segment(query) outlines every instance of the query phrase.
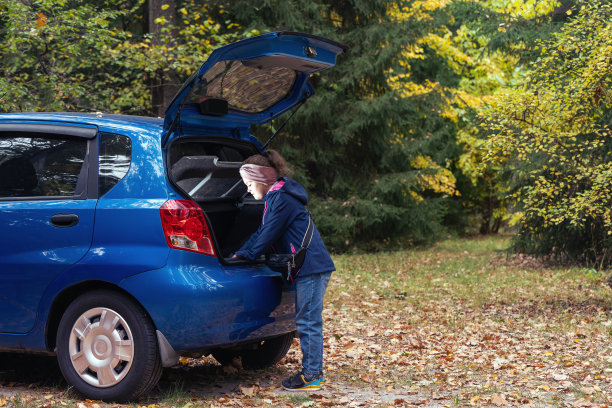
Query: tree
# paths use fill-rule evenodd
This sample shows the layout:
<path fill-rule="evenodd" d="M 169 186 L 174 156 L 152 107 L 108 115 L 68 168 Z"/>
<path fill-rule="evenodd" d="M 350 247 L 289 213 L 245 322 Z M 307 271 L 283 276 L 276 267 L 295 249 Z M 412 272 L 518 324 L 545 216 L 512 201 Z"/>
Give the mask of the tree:
<path fill-rule="evenodd" d="M 447 159 L 458 152 L 455 142 L 453 123 L 439 111 L 446 98 L 443 88 L 431 83 L 425 74 L 407 93 L 407 87 L 398 85 L 404 80 L 396 74 L 406 71 L 406 57 L 415 54 L 412 46 L 432 28 L 434 21 L 429 16 L 430 10 L 420 2 L 375 0 L 369 1 L 355 0 L 346 2 L 324 0 L 298 1 L 257 1 L 214 2 L 218 6 L 223 5 L 226 12 L 223 16 L 246 28 L 261 31 L 288 30 L 314 33 L 348 44 L 351 50 L 339 57 L 337 66 L 312 78 L 316 92 L 288 124 L 285 134 L 275 139 L 275 146 L 298 168 L 297 176 L 315 196 L 312 205 L 318 224 L 331 248 L 339 250 L 356 245 L 371 247 L 408 242 L 425 242 L 440 233 L 444 216 L 448 211 L 448 197 L 457 193 L 454 176 L 447 166 Z M 263 140 L 281 120 L 256 132 Z"/>
<path fill-rule="evenodd" d="M 167 1 L 160 5 L 140 0 L 105 0 L 101 1 L 71 0 L 39 0 L 34 2 L 26 0 L 0 0 L 0 47 L 3 57 L 0 61 L 0 69 L 3 74 L 0 80 L 1 111 L 57 110 L 62 111 L 94 111 L 151 115 L 162 115 L 177 86 L 197 68 L 215 47 L 240 38 L 233 33 L 219 34 L 221 26 L 207 17 L 207 6 L 195 0 L 183 0 L 177 7 L 175 1 Z M 152 27 L 145 18 L 148 4 L 151 8 Z M 173 14 L 180 14 L 181 18 L 171 19 Z"/>
<path fill-rule="evenodd" d="M 483 164 L 481 145 L 486 134 L 481 131 L 479 113 L 501 93 L 522 83 L 529 63 L 536 58 L 537 41 L 545 40 L 562 27 L 568 2 L 549 1 L 499 0 L 474 1 L 455 0 L 439 11 L 437 19 L 441 28 L 431 40 L 431 46 L 439 50 L 459 77 L 457 83 L 445 83 L 450 93 L 448 113 L 453 119 L 457 129 L 457 142 L 462 150 L 455 164 L 454 172 L 461 197 L 454 199 L 459 213 L 470 218 L 469 224 L 475 224 L 481 234 L 497 232 L 509 215 L 506 210 L 508 203 L 506 199 L 507 189 L 499 180 L 500 174 L 499 169 L 492 165 Z"/>
<path fill-rule="evenodd" d="M 504 96 L 485 113 L 483 127 L 490 135 L 483 147 L 486 160 L 502 170 L 520 221 L 520 231 L 515 243 L 517 250 L 567 261 L 578 262 L 602 267 L 611 264 L 610 251 L 612 247 L 612 196 L 609 188 L 612 182 L 611 152 L 612 96 L 609 89 L 612 82 L 612 23 L 612 5 L 601 1 L 579 2 L 579 14 L 549 41 L 542 44 L 539 50 L 541 57 L 535 62 L 533 70 L 524 86 L 505 90 Z"/>
<path fill-rule="evenodd" d="M 148 25 L 152 45 L 156 47 L 173 47 L 178 39 L 176 6 L 174 1 L 162 0 L 148 0 Z M 180 85 L 179 80 L 174 70 L 163 67 L 154 72 L 151 72 L 150 83 L 152 99 L 152 107 L 153 113 L 157 116 L 163 116 L 166 108 L 169 106 Z"/>
<path fill-rule="evenodd" d="M 110 56 L 109 51 L 126 38 L 125 34 L 112 28 L 112 22 L 123 13 L 115 2 L 107 1 L 102 8 L 87 2 L 75 2 L 42 0 L 35 2 L 0 0 L 0 47 L 2 51 L 0 89 L 2 111 L 35 110 L 43 109 L 50 110 L 94 110 L 108 98 L 108 92 L 91 92 L 106 80 L 105 76 L 109 71 L 106 62 Z"/>

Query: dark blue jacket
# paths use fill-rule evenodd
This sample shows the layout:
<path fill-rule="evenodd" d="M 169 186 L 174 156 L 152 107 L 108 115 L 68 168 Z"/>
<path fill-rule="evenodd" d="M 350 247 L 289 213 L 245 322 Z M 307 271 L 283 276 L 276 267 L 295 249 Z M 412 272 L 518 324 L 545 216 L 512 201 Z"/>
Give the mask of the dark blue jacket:
<path fill-rule="evenodd" d="M 308 197 L 306 192 L 300 184 L 284 176 L 276 182 L 264 197 L 265 204 L 262 223 L 258 229 L 242 247 L 235 253 L 238 257 L 251 260 L 255 260 L 271 248 L 273 252 L 284 254 L 297 251 L 300 247 L 308 226 L 308 213 L 304 206 L 308 203 Z M 334 271 L 335 267 L 315 226 L 311 242 L 307 250 L 304 263 L 298 276 L 305 276 L 320 273 Z"/>

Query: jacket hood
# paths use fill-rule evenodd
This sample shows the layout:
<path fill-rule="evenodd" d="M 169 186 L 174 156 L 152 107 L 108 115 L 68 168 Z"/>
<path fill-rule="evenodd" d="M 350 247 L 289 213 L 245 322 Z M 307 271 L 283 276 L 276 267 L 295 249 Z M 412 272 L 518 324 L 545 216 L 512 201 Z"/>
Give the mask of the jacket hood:
<path fill-rule="evenodd" d="M 273 193 L 275 192 L 288 194 L 292 196 L 302 203 L 305 207 L 309 201 L 309 198 L 304 188 L 297 182 L 287 177 L 282 177 L 270 190 L 267 194 Z"/>

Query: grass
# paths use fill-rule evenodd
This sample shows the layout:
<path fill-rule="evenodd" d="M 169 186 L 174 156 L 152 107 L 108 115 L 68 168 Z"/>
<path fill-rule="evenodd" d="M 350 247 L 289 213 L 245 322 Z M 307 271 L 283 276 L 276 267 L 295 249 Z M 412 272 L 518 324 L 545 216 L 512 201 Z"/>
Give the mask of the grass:
<path fill-rule="evenodd" d="M 454 406 L 491 405 L 503 398 L 511 405 L 572 406 L 579 400 L 601 405 L 612 405 L 612 292 L 605 282 L 609 274 L 576 267 L 547 267 L 533 258 L 506 255 L 510 237 L 497 236 L 471 239 L 448 238 L 429 248 L 370 254 L 344 255 L 333 257 L 338 270 L 333 274 L 326 296 L 324 313 L 326 400 L 307 394 L 288 394 L 278 390 L 279 380 L 298 369 L 301 355 L 297 341 L 280 364 L 269 369 L 250 372 L 227 373 L 210 358 L 190 359 L 189 364 L 177 369 L 166 370 L 156 393 L 129 406 L 179 407 L 230 406 L 346 406 L 352 400 L 372 407 L 393 405 L 395 396 L 410 403 Z M 9 397 L 11 407 L 44 406 L 49 386 L 36 397 Z M 51 406 L 76 406 L 75 396 L 59 388 Z M 253 395 L 240 387 L 256 388 Z"/>
<path fill-rule="evenodd" d="M 563 267 L 548 267 L 529 257 L 506 255 L 509 237 L 500 236 L 472 239 L 447 239 L 431 248 L 373 254 L 345 255 L 335 258 L 337 269 L 328 290 L 326 314 L 333 376 L 339 381 L 353 382 L 362 377 L 361 373 L 392 378 L 394 385 L 410 391 L 416 387 L 422 392 L 448 391 L 448 403 L 469 402 L 475 396 L 489 402 L 492 394 L 509 393 L 510 404 L 528 400 L 552 401 L 554 405 L 563 405 L 568 398 L 578 398 L 568 388 L 561 392 L 559 382 L 550 379 L 553 372 L 565 373 L 572 384 L 584 378 L 607 389 L 612 398 L 612 386 L 604 380 L 612 369 L 612 313 L 611 290 L 604 284 L 607 274 L 581 268 Z M 373 351 L 363 346 L 374 340 L 383 351 Z M 596 401 L 608 401 L 604 392 L 589 397 Z M 367 377 L 361 383 L 382 387 Z M 334 358 L 339 358 L 340 371 L 334 372 Z M 357 350 L 361 359 L 352 359 L 350 350 Z M 527 395 L 521 390 L 526 387 L 536 391 Z M 509 363 L 495 364 L 496 358 Z M 393 338 L 402 340 L 393 344 Z M 401 382 L 402 377 L 411 380 Z"/>

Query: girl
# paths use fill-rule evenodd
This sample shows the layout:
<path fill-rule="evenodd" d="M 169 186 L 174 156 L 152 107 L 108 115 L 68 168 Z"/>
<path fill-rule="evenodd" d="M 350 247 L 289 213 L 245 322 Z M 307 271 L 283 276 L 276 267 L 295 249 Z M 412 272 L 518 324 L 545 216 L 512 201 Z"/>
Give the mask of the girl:
<path fill-rule="evenodd" d="M 289 173 L 287 164 L 280 154 L 272 149 L 263 155 L 254 155 L 245 160 L 240 169 L 242 179 L 255 199 L 265 199 L 265 205 L 261 226 L 233 256 L 251 260 L 255 260 L 271 248 L 278 253 L 291 253 L 299 249 L 309 224 L 309 214 L 304 206 L 308 203 L 308 196 L 302 186 L 288 177 L 281 177 Z M 283 388 L 292 391 L 306 390 L 311 391 L 320 389 L 323 382 L 323 350 L 322 317 L 323 299 L 331 274 L 336 269 L 315 226 L 311 242 L 308 247 L 303 265 L 295 281 L 296 289 L 296 324 L 302 352 L 302 368 L 297 374 L 282 381 Z"/>

